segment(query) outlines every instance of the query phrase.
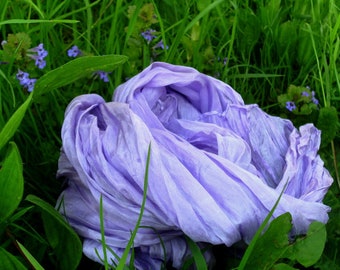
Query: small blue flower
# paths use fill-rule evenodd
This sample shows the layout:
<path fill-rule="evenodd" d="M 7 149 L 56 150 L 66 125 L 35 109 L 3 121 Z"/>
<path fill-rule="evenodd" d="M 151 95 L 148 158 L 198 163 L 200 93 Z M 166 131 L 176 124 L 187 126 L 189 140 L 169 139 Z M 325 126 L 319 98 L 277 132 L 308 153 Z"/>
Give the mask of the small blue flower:
<path fill-rule="evenodd" d="M 35 64 L 39 69 L 43 69 L 46 65 L 46 61 L 41 57 L 36 55 L 34 55 L 30 56 L 30 57 L 35 60 Z"/>
<path fill-rule="evenodd" d="M 79 49 L 75 44 L 72 48 L 67 51 L 68 56 L 71 57 L 76 57 L 81 55 L 82 53 L 80 49 Z"/>
<path fill-rule="evenodd" d="M 301 94 L 302 96 L 309 97 L 310 94 L 306 91 L 303 91 Z"/>
<path fill-rule="evenodd" d="M 97 71 L 96 73 L 95 71 L 95 75 L 98 75 L 101 80 L 105 82 L 109 82 L 108 72 L 101 71 Z"/>
<path fill-rule="evenodd" d="M 286 104 L 286 108 L 290 111 L 292 111 L 296 109 L 296 106 L 294 102 L 292 101 L 287 101 Z"/>
<path fill-rule="evenodd" d="M 218 55 L 217 60 L 218 62 L 222 62 L 223 66 L 227 66 L 226 65 L 228 61 L 228 58 L 226 57 L 225 56 L 222 60 Z"/>
<path fill-rule="evenodd" d="M 39 45 L 33 48 L 29 49 L 28 48 L 28 52 L 33 52 L 37 54 L 26 54 L 30 57 L 34 60 L 35 60 L 35 64 L 39 69 L 43 69 L 46 65 L 46 61 L 44 59 L 48 54 L 47 50 L 44 49 L 44 47 L 43 43 L 40 43 Z"/>
<path fill-rule="evenodd" d="M 160 48 L 164 50 L 164 49 L 168 49 L 169 48 L 168 44 L 165 48 L 163 41 L 163 40 L 159 41 L 153 48 L 155 49 Z"/>
<path fill-rule="evenodd" d="M 315 97 L 315 91 L 312 91 L 312 102 L 317 105 L 319 104 L 318 98 L 317 100 Z"/>
<path fill-rule="evenodd" d="M 34 89 L 35 83 L 37 79 L 30 79 L 26 85 L 24 86 L 26 87 L 28 92 L 32 92 Z"/>
<path fill-rule="evenodd" d="M 47 50 L 44 49 L 44 47 L 43 43 L 40 43 L 39 45 L 35 47 L 28 50 L 28 51 L 35 52 L 37 53 L 39 57 L 45 58 L 48 54 Z"/>
<path fill-rule="evenodd" d="M 157 37 L 153 34 L 157 31 L 156 30 L 150 29 L 147 30 L 141 33 L 142 37 L 149 43 L 155 38 Z"/>
<path fill-rule="evenodd" d="M 29 79 L 29 73 L 21 71 L 22 70 L 18 70 L 18 74 L 17 72 L 16 76 L 19 81 L 21 85 L 25 85 Z"/>
<path fill-rule="evenodd" d="M 37 79 L 30 79 L 29 77 L 29 73 L 19 70 L 16 76 L 19 81 L 20 85 L 21 85 L 26 88 L 28 92 L 32 92 L 33 91 L 36 80 Z"/>

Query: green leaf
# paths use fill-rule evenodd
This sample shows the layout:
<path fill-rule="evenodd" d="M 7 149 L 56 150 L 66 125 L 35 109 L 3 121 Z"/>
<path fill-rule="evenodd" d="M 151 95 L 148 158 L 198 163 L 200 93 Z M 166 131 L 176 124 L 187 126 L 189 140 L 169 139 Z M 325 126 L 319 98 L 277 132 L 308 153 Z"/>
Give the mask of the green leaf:
<path fill-rule="evenodd" d="M 58 265 L 57 269 L 65 270 L 69 270 L 76 269 L 81 259 L 82 255 L 82 245 L 80 240 L 78 236 L 70 226 L 66 222 L 59 212 L 55 209 L 49 204 L 41 199 L 33 195 L 28 195 L 26 200 L 36 205 L 41 209 L 42 213 L 43 224 L 48 241 L 53 249 L 54 254 L 57 258 Z"/>
<path fill-rule="evenodd" d="M 192 253 L 194 261 L 195 261 L 196 269 L 199 270 L 206 270 L 208 269 L 206 261 L 203 255 L 201 250 L 197 244 L 192 240 L 188 237 L 186 237 L 186 240 L 188 244 L 189 248 Z"/>
<path fill-rule="evenodd" d="M 197 0 L 197 7 L 200 12 L 207 8 L 211 3 L 211 0 Z"/>
<path fill-rule="evenodd" d="M 255 249 L 260 238 L 262 233 L 266 227 L 272 217 L 275 210 L 278 205 L 281 198 L 288 183 L 287 181 L 279 196 L 274 205 L 256 232 L 254 236 L 244 254 L 240 263 L 238 267 L 238 270 L 242 270 L 246 269 L 245 266 L 247 265 L 250 258 Z"/>
<path fill-rule="evenodd" d="M 279 264 L 274 265 L 272 269 L 270 270 L 294 270 L 297 268 L 294 268 L 288 265 L 283 263 L 279 263 Z"/>
<path fill-rule="evenodd" d="M 298 31 L 297 54 L 297 60 L 300 65 L 305 69 L 309 69 L 313 63 L 315 63 L 317 55 L 314 54 L 316 53 L 323 50 L 320 49 L 320 38 L 322 35 L 316 27 L 307 23 L 304 23 L 299 25 L 300 27 Z M 316 50 L 315 52 L 313 46 L 315 46 Z"/>
<path fill-rule="evenodd" d="M 270 269 L 282 256 L 286 251 L 289 246 L 288 234 L 292 227 L 291 220 L 292 222 L 292 218 L 290 213 L 285 213 L 275 219 L 271 222 L 267 231 L 259 238 L 251 255 L 245 269 Z"/>
<path fill-rule="evenodd" d="M 297 33 L 297 25 L 295 22 L 289 21 L 283 22 L 285 23 L 280 24 L 279 29 L 277 46 L 278 46 L 279 53 L 283 55 L 286 51 L 291 56 L 295 54 L 296 43 L 298 38 Z M 294 57 L 290 57 L 289 61 L 294 61 L 295 59 Z"/>
<path fill-rule="evenodd" d="M 116 270 L 122 270 L 125 268 L 125 264 L 129 253 L 131 248 L 133 245 L 134 239 L 136 235 L 141 222 L 144 211 L 146 200 L 147 195 L 148 179 L 149 168 L 151 152 L 151 144 L 150 142 L 148 149 L 145 172 L 144 177 L 143 198 L 139 215 L 136 225 L 131 235 L 131 237 L 126 247 L 117 267 Z M 105 251 L 105 245 L 103 248 L 104 248 Z"/>
<path fill-rule="evenodd" d="M 9 34 L 7 38 L 7 43 L 4 44 L 3 49 L 3 60 L 6 61 L 11 61 L 15 59 L 17 60 L 21 60 L 25 54 L 27 50 L 31 47 L 31 40 L 28 34 L 21 32 L 14 34 Z"/>
<path fill-rule="evenodd" d="M 259 19 L 253 12 L 248 9 L 239 9 L 237 13 L 237 38 L 238 46 L 241 52 L 244 56 L 248 57 L 254 47 L 258 41 L 260 37 L 261 31 L 260 32 L 261 26 L 259 22 Z"/>
<path fill-rule="evenodd" d="M 326 231 L 325 224 L 315 221 L 310 226 L 305 237 L 299 238 L 296 241 L 291 247 L 288 256 L 291 260 L 296 260 L 305 267 L 309 267 L 316 263 L 320 258 L 322 254 L 325 244 L 327 235 Z"/>
<path fill-rule="evenodd" d="M 198 15 L 191 20 L 191 21 L 186 27 L 184 31 L 184 33 L 185 33 L 191 29 L 194 25 L 196 25 L 199 20 L 208 14 L 209 14 L 209 12 L 215 8 L 220 4 L 224 2 L 224 0 L 215 0 L 217 1 L 212 1 L 212 3 L 211 3 L 204 8 Z"/>
<path fill-rule="evenodd" d="M 5 250 L 4 248 L 0 247 L 0 269 L 19 270 L 26 270 L 26 267 L 13 255 Z"/>
<path fill-rule="evenodd" d="M 17 208 L 22 198 L 23 194 L 24 187 L 23 170 L 22 163 L 19 151 L 15 143 L 11 142 L 9 146 L 9 149 L 4 161 L 0 170 L 0 223 L 7 219 Z"/>
<path fill-rule="evenodd" d="M 106 246 L 105 235 L 104 220 L 103 205 L 102 194 L 100 197 L 100 224 L 101 238 L 103 249 L 103 253 L 104 257 L 103 260 L 105 269 L 108 269 L 109 267 L 108 261 L 107 258 L 107 253 Z"/>
<path fill-rule="evenodd" d="M 30 94 L 26 101 L 17 109 L 2 129 L 0 133 L 0 150 L 2 149 L 4 145 L 8 142 L 15 133 L 19 126 L 31 102 L 32 98 L 32 94 Z"/>
<path fill-rule="evenodd" d="M 35 270 L 44 270 L 44 269 L 39 263 L 31 254 L 20 242 L 16 241 L 18 245 L 18 246 L 22 252 L 25 256 L 25 257 L 30 263 Z"/>
<path fill-rule="evenodd" d="M 60 20 L 59 19 L 51 20 L 47 20 L 29 19 L 10 19 L 12 20 L 8 20 L 0 22 L 0 27 L 1 25 L 12 24 L 23 24 L 40 23 L 50 23 L 54 24 L 57 23 L 61 23 L 66 24 L 64 23 L 69 23 L 74 24 L 72 23 L 77 23 L 80 21 L 74 20 L 68 20 L 64 19 Z"/>
<path fill-rule="evenodd" d="M 318 120 L 316 125 L 318 129 L 322 130 L 321 137 L 321 145 L 322 147 L 326 146 L 335 138 L 337 130 L 338 121 L 337 110 L 335 107 L 331 106 L 332 107 L 324 107 L 320 109 Z"/>
<path fill-rule="evenodd" d="M 11 215 L 11 216 L 8 220 L 9 223 L 13 223 L 19 219 L 28 212 L 32 210 L 35 207 L 33 206 L 28 206 L 30 207 L 26 207 L 16 211 L 15 214 Z"/>
<path fill-rule="evenodd" d="M 280 7 L 281 3 L 281 0 L 269 0 L 271 1 L 267 1 L 266 5 L 265 5 L 260 8 L 260 12 L 259 16 L 261 20 L 262 28 L 264 30 L 267 32 L 271 32 L 270 30 L 275 28 L 275 27 L 279 21 L 281 9 Z"/>
<path fill-rule="evenodd" d="M 87 76 L 98 70 L 105 71 L 111 71 L 120 65 L 127 61 L 127 57 L 120 55 L 107 55 L 105 56 L 89 56 L 81 57 L 47 73 L 37 80 L 33 93 L 29 95 L 28 99 L 23 103 L 11 117 L 0 132 L 0 150 L 7 143 L 17 130 L 30 104 L 33 96 L 35 98 L 56 88 L 64 86 L 73 82 L 85 76 Z"/>
<path fill-rule="evenodd" d="M 39 96 L 48 92 L 54 89 L 64 86 L 73 82 L 81 78 L 88 76 L 97 71 L 103 71 L 108 72 L 113 70 L 122 64 L 126 62 L 128 58 L 122 55 L 106 55 L 104 56 L 88 56 L 80 57 L 65 64 L 47 73 L 37 80 L 33 91 L 34 97 Z"/>
<path fill-rule="evenodd" d="M 301 87 L 293 85 L 289 85 L 287 92 L 288 96 L 289 96 L 290 100 L 295 100 L 301 97 L 301 92 L 305 90 L 308 91 L 303 87 Z"/>

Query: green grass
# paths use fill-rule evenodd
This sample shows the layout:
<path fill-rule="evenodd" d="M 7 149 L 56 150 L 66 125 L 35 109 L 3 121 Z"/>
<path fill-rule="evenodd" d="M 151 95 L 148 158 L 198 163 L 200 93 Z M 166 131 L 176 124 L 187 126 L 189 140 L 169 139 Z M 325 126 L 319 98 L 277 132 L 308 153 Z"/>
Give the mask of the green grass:
<path fill-rule="evenodd" d="M 291 0 L 251 1 L 232 0 L 228 1 L 196 0 L 175 1 L 171 0 L 157 1 L 91 0 L 1 0 L 0 5 L 0 41 L 7 39 L 8 35 L 23 32 L 29 35 L 33 47 L 43 42 L 48 52 L 46 69 L 39 70 L 21 61 L 8 61 L 0 66 L 0 158 L 2 166 L 5 158 L 13 154 L 10 150 L 17 146 L 23 165 L 24 192 L 21 197 L 25 198 L 29 194 L 34 194 L 53 206 L 63 186 L 55 178 L 61 144 L 60 131 L 66 106 L 77 95 L 88 93 L 98 93 L 108 101 L 117 86 L 156 60 L 193 67 L 200 71 L 225 81 L 241 94 L 246 103 L 257 103 L 268 113 L 291 119 L 297 125 L 308 122 L 318 123 L 317 116 L 311 114 L 302 116 L 287 113 L 279 104 L 278 97 L 286 93 L 289 85 L 308 86 L 315 91 L 321 108 L 334 108 L 339 116 L 340 100 L 339 56 L 340 52 L 340 3 L 336 0 L 318 0 L 296 1 Z M 49 241 L 44 228 L 46 220 L 31 202 L 22 200 L 11 216 L 0 224 L 0 259 L 6 256 L 27 266 L 27 260 L 11 239 L 15 237 L 35 261 L 47 269 L 56 269 L 59 254 Z M 327 226 L 327 241 L 322 257 L 313 267 L 321 269 L 340 269 L 340 258 L 339 243 L 340 239 L 339 162 L 340 158 L 339 121 L 335 118 L 328 125 L 318 125 L 327 136 L 320 152 L 326 166 L 336 180 L 325 198 L 325 203 L 331 206 L 330 220 Z M 73 44 L 82 49 L 88 57 L 114 54 L 128 56 L 128 62 L 117 65 L 110 75 L 110 82 L 106 83 L 81 73 L 70 79 L 59 69 L 72 60 L 67 55 L 67 51 Z M 33 78 L 46 78 L 39 83 L 44 94 L 29 95 L 19 84 L 15 77 L 18 68 L 27 68 Z M 228 257 L 227 269 L 237 267 L 241 260 L 238 246 L 227 248 L 223 261 Z M 140 35 L 141 31 L 153 27 L 158 33 L 158 39 L 147 44 Z M 101 266 L 82 257 L 80 265 L 90 265 L 92 269 L 101 269 Z M 155 50 L 151 47 L 161 40 L 169 46 L 168 50 Z M 91 62 L 90 66 L 106 66 L 101 62 Z M 52 75 L 47 74 L 55 74 L 63 78 L 53 81 Z M 21 170 L 17 163 L 10 170 Z M 200 261 L 200 255 L 195 253 L 196 261 Z M 135 5 L 135 13 L 128 11 Z M 0 56 L 2 62 L 2 50 Z"/>

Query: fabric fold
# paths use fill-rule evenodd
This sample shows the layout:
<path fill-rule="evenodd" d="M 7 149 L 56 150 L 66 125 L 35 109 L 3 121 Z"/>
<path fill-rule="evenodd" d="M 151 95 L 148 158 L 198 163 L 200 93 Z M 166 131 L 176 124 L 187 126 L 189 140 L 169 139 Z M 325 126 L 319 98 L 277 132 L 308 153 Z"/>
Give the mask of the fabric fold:
<path fill-rule="evenodd" d="M 223 244 L 230 246 L 240 240 L 249 242 L 264 219 L 274 205 L 286 184 L 284 192 L 273 217 L 288 212 L 292 213 L 294 234 L 305 233 L 312 221 L 327 222 L 330 208 L 321 202 L 333 181 L 317 152 L 320 144 L 320 132 L 311 123 L 296 129 L 289 120 L 268 115 L 256 105 L 245 105 L 240 95 L 224 82 L 203 74 L 192 68 L 156 62 L 115 90 L 113 100 L 107 103 L 97 94 L 82 95 L 74 99 L 67 108 L 62 129 L 62 148 L 57 176 L 68 179 L 68 186 L 58 198 L 64 205 L 59 209 L 71 225 L 84 239 L 84 253 L 93 260 L 100 262 L 95 249 L 102 255 L 99 212 L 99 200 L 103 198 L 105 237 L 110 249 L 120 255 L 127 244 L 138 218 L 143 196 L 144 177 L 148 147 L 151 143 L 151 150 L 146 205 L 139 230 L 134 241 L 135 255 L 135 266 L 139 269 L 156 269 L 163 264 L 170 263 L 178 269 L 190 255 L 184 235 L 201 245 L 212 244 Z M 212 254 L 205 253 L 207 261 L 213 262 Z"/>

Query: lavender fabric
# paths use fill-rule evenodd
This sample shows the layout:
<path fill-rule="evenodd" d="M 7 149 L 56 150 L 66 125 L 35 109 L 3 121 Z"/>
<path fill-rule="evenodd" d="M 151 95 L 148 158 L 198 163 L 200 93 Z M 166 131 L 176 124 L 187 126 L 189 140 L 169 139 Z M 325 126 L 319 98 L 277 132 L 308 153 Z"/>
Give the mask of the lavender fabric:
<path fill-rule="evenodd" d="M 323 204 L 322 200 L 333 180 L 317 153 L 320 143 L 320 132 L 311 123 L 295 129 L 290 121 L 268 115 L 256 105 L 245 105 L 240 95 L 224 82 L 203 74 L 192 68 L 156 62 L 116 89 L 112 102 L 105 102 L 102 97 L 94 94 L 79 96 L 72 101 L 66 110 L 62 133 L 63 144 L 59 164 L 58 177 L 68 178 L 68 186 L 61 194 L 59 200 L 63 205 L 60 210 L 70 224 L 84 239 L 83 252 L 93 260 L 100 261 L 96 252 L 103 258 L 100 229 L 99 204 L 101 195 L 103 200 L 105 236 L 106 243 L 118 256 L 122 255 L 137 221 L 143 196 L 144 177 L 148 147 L 151 142 L 151 152 L 146 205 L 141 224 L 134 242 L 135 254 L 135 266 L 139 269 L 157 269 L 168 260 L 175 268 L 179 268 L 190 253 L 184 235 L 199 243 L 224 244 L 228 246 L 242 239 L 249 242 L 287 184 L 285 191 L 275 212 L 274 217 L 289 211 L 293 218 L 293 234 L 305 233 L 311 221 L 327 222 L 329 207 Z M 109 258 L 115 260 L 114 256 L 109 252 Z M 205 259 L 212 260 L 208 253 Z"/>

